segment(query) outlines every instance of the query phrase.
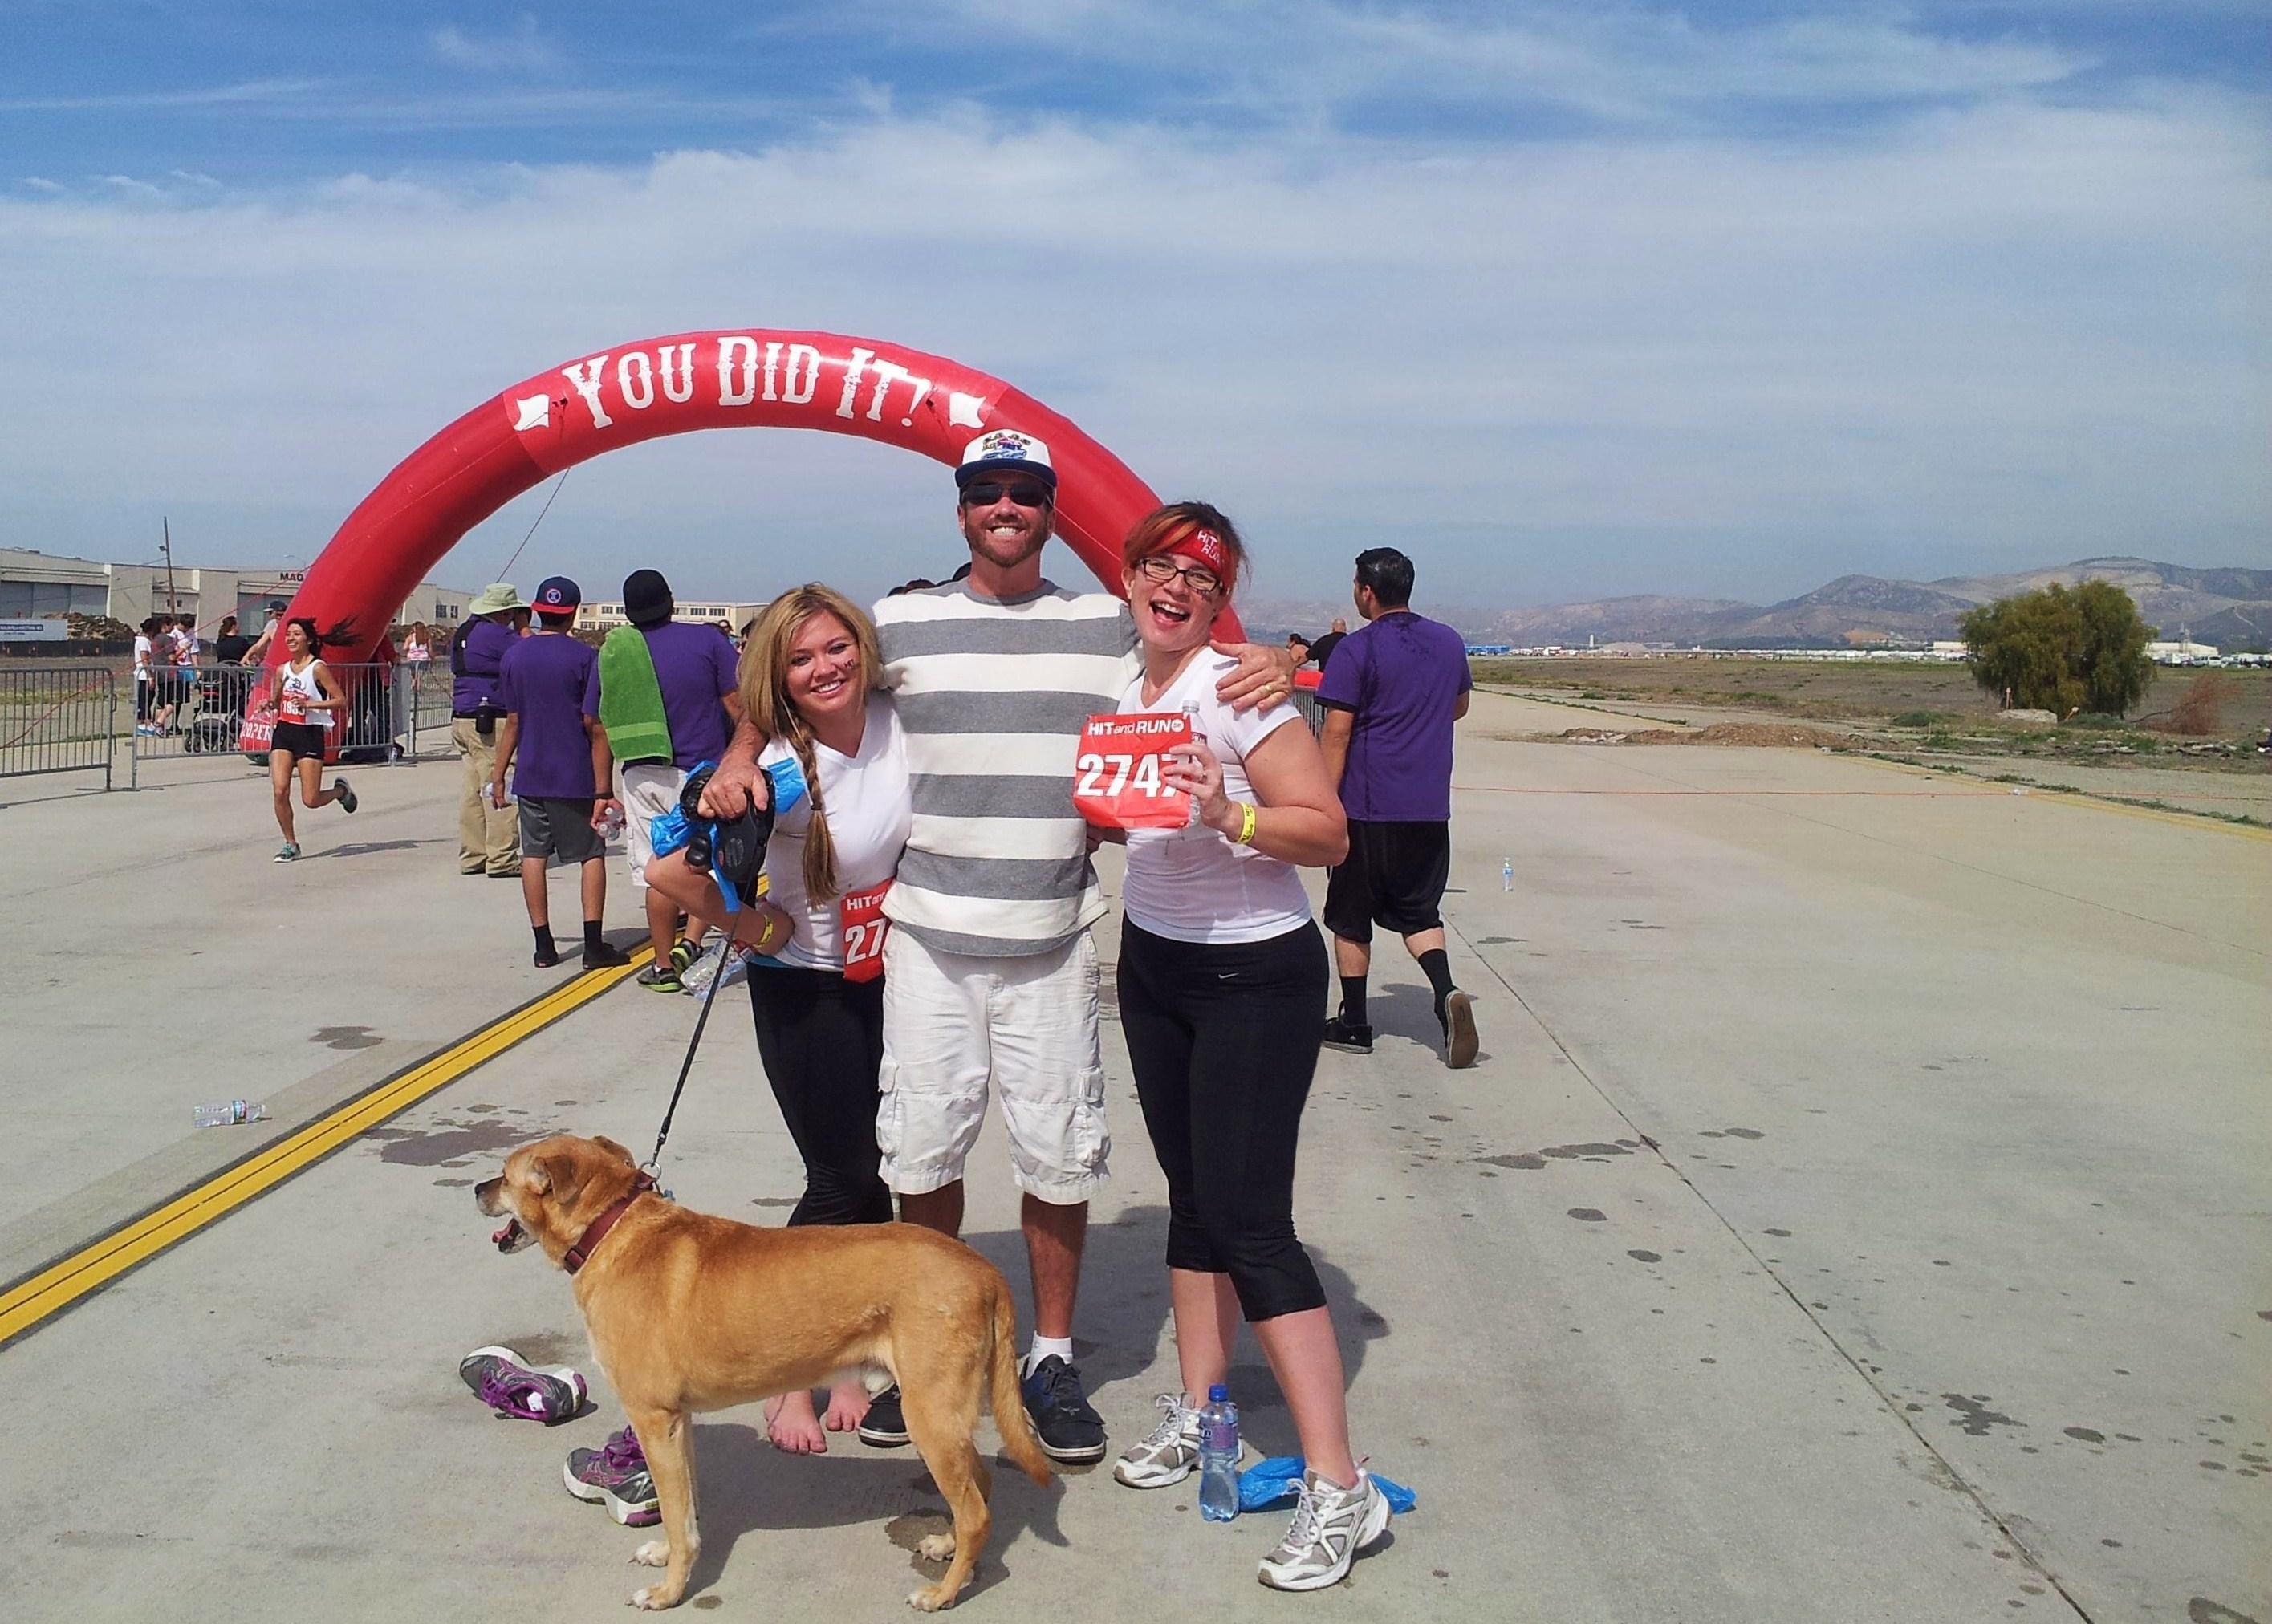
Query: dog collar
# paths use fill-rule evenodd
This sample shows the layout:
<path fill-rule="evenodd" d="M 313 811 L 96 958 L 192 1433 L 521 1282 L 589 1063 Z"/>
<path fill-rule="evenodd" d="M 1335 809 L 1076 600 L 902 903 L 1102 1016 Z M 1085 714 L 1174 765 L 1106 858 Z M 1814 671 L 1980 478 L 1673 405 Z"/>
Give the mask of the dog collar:
<path fill-rule="evenodd" d="M 564 1254 L 563 1263 L 565 1271 L 573 1276 L 587 1262 L 591 1254 L 639 1196 L 654 1189 L 656 1183 L 653 1176 L 642 1171 L 629 1193 L 610 1204 L 587 1229 L 579 1241 Z"/>

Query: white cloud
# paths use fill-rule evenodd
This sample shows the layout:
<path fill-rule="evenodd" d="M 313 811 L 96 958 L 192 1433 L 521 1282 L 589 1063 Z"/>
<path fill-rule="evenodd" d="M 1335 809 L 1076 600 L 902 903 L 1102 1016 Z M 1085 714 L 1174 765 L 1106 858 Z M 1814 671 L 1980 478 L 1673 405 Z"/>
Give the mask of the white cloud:
<path fill-rule="evenodd" d="M 494 34 L 473 34 L 452 24 L 431 29 L 426 38 L 433 59 L 447 66 L 467 71 L 539 73 L 554 72 L 564 65 L 564 55 L 558 45 L 542 34 L 535 16 L 524 12 L 510 30 Z"/>
<path fill-rule="evenodd" d="M 23 186 L 33 190 L 51 195 L 64 193 L 67 189 L 53 180 L 42 176 L 32 175 L 22 177 L 19 183 Z"/>
<path fill-rule="evenodd" d="M 216 177 L 200 171 L 192 171 L 177 168 L 168 171 L 170 177 L 200 188 L 219 188 L 221 183 Z"/>
<path fill-rule="evenodd" d="M 328 531 L 400 457 L 475 402 L 565 360 L 655 334 L 747 324 L 863 333 L 952 357 L 1012 381 L 1084 425 L 1166 495 L 1220 499 L 1256 540 L 1264 591 L 1295 595 L 1383 534 L 1455 563 L 1477 602 L 1640 587 L 1801 590 L 1850 568 L 1895 573 L 1956 548 L 1984 567 L 2139 549 L 2198 562 L 2272 562 L 2266 317 L 2253 291 L 2272 253 L 2261 109 L 2192 95 L 2164 105 L 2070 110 L 2007 103 L 1917 118 L 1880 139 L 1819 149 L 1671 138 L 1428 152 L 1324 136 L 1283 149 L 1157 128 L 1006 127 L 979 111 L 873 121 L 758 153 L 676 152 L 632 169 L 530 166 L 450 180 L 354 176 L 288 195 L 187 197 L 161 211 L 101 200 L 0 201 L 0 335 L 12 358 L 0 406 L 0 536 L 199 503 L 251 558 Z M 665 556 L 687 590 L 759 593 L 810 570 L 815 549 L 854 587 L 937 570 L 952 538 L 938 473 L 914 458 L 826 436 L 708 435 L 618 452 L 579 471 L 527 556 L 594 581 Z M 471 582 L 517 543 L 532 507 L 468 540 L 459 573 Z"/>
<path fill-rule="evenodd" d="M 135 177 L 116 174 L 89 177 L 103 185 L 122 193 L 142 197 L 156 197 L 163 195 L 161 189 L 152 183 Z"/>

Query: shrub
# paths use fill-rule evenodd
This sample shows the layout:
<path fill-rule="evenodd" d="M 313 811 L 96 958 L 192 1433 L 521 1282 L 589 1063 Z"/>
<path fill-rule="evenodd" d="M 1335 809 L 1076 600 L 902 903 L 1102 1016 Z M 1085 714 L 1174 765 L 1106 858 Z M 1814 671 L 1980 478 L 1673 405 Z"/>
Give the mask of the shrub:
<path fill-rule="evenodd" d="M 1916 727 L 1931 726 L 1948 719 L 1947 714 L 1930 710 L 1912 710 L 1895 714 L 1890 719 L 1892 725 Z"/>
<path fill-rule="evenodd" d="M 2227 672 L 2212 669 L 2197 675 L 2172 709 L 2163 728 L 2171 733 L 2190 736 L 2207 736 L 2221 731 L 2224 707 L 2238 697 L 2238 684 Z"/>

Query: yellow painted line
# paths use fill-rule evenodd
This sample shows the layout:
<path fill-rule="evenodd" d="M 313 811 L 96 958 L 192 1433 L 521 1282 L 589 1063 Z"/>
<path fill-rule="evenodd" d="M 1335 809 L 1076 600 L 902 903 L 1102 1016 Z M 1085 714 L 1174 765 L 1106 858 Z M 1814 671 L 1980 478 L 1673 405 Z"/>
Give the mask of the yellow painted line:
<path fill-rule="evenodd" d="M 579 975 L 323 1116 L 0 1292 L 0 1345 L 5 1345 L 114 1279 L 220 1218 L 610 989 L 652 959 L 652 947 L 642 946 L 624 967 Z"/>

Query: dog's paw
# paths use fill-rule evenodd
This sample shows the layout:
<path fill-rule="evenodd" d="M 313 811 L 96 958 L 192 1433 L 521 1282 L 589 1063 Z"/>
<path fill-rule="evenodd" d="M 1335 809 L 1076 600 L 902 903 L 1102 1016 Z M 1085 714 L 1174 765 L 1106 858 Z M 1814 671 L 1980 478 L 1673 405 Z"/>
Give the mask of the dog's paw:
<path fill-rule="evenodd" d="M 666 1587 L 659 1585 L 641 1589 L 632 1593 L 628 1599 L 628 1604 L 637 1609 L 647 1611 L 663 1610 L 676 1605 L 679 1598 L 678 1594 L 669 1592 Z"/>
<path fill-rule="evenodd" d="M 956 1540 L 951 1532 L 925 1537 L 919 1541 L 916 1548 L 916 1555 L 924 1560 L 933 1561 L 945 1561 L 952 1560 L 956 1549 Z"/>
<path fill-rule="evenodd" d="M 919 1612 L 930 1613 L 941 1610 L 951 1604 L 953 1598 L 942 1594 L 939 1587 L 928 1587 L 910 1592 L 907 1598 L 908 1605 Z"/>
<path fill-rule="evenodd" d="M 669 1546 L 666 1539 L 651 1539 L 640 1545 L 627 1560 L 633 1564 L 657 1568 L 668 1566 Z"/>

